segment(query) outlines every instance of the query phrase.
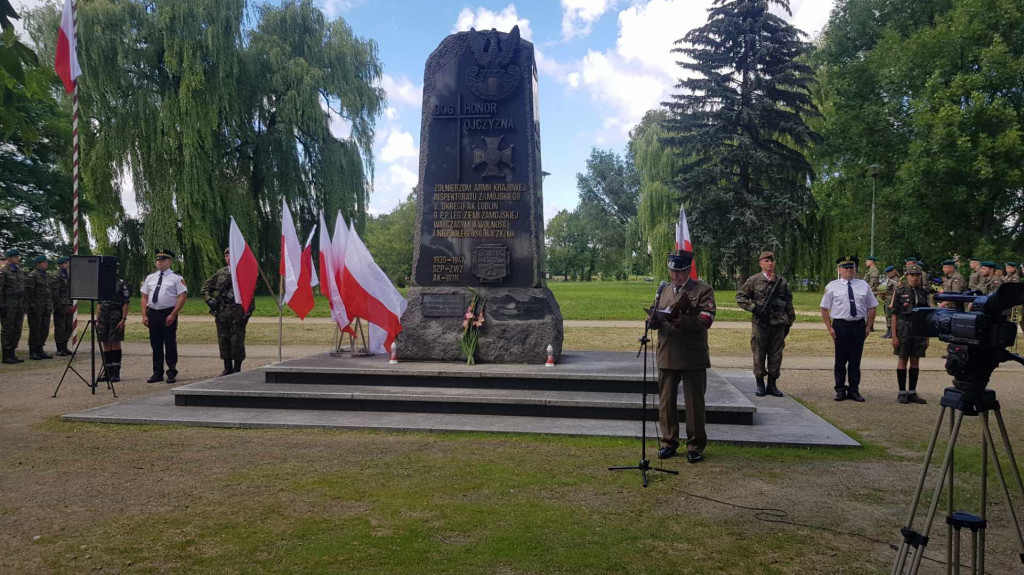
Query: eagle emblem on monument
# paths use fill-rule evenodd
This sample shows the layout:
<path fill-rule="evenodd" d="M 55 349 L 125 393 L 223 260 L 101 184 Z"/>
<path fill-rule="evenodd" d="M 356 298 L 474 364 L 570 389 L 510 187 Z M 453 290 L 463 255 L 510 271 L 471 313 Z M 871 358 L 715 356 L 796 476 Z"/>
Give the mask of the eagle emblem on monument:
<path fill-rule="evenodd" d="M 502 40 L 501 35 L 495 28 L 490 31 L 477 31 L 471 28 L 469 32 L 469 45 L 478 64 L 469 68 L 467 74 L 468 84 L 473 94 L 482 99 L 494 101 L 503 99 L 511 94 L 519 84 L 521 73 L 520 66 L 512 63 L 520 45 L 520 32 L 517 24 Z"/>

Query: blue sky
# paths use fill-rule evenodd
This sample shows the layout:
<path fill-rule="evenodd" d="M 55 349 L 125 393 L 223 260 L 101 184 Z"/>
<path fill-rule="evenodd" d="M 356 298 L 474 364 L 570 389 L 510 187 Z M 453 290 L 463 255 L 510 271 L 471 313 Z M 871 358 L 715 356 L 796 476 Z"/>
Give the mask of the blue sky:
<path fill-rule="evenodd" d="M 647 111 L 666 99 L 681 70 L 670 52 L 673 42 L 704 22 L 711 0 L 529 0 L 465 3 L 443 0 L 318 0 L 328 17 L 344 17 L 359 36 L 377 41 L 385 75 L 382 83 L 389 96 L 389 108 L 378 121 L 375 147 L 376 173 L 370 207 L 372 213 L 388 213 L 407 195 L 417 180 L 423 69 L 427 57 L 446 35 L 471 28 L 509 30 L 518 23 L 523 37 L 535 44 L 540 77 L 541 127 L 544 146 L 543 169 L 551 174 L 544 183 L 546 221 L 561 209 L 572 209 L 577 203 L 576 174 L 583 171 L 592 146 L 623 151 L 630 130 Z M 834 0 L 790 0 L 793 17 L 786 17 L 814 39 L 827 19 Z M 29 7 L 53 0 L 14 0 L 15 7 Z M 341 120 L 336 120 L 336 134 L 346 134 Z M 133 211 L 134 198 L 126 198 L 126 209 Z"/>

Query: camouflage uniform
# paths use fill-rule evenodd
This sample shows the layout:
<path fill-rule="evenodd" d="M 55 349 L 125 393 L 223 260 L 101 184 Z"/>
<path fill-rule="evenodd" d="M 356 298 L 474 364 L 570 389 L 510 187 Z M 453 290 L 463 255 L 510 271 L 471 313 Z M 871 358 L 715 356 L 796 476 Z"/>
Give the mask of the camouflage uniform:
<path fill-rule="evenodd" d="M 60 268 L 52 277 L 51 293 L 53 294 L 53 313 L 54 339 L 58 352 L 66 354 L 70 351 L 67 347 L 67 343 L 72 334 L 73 311 L 70 311 L 74 304 L 70 296 L 70 286 L 68 270 Z"/>
<path fill-rule="evenodd" d="M 240 371 L 241 363 L 245 358 L 245 338 L 247 323 L 256 303 L 251 301 L 248 312 L 239 304 L 235 303 L 232 279 L 229 267 L 226 266 L 220 269 L 203 283 L 200 294 L 210 307 L 210 314 L 215 316 L 220 356 L 225 363 L 225 372 L 232 361 L 231 371 Z"/>
<path fill-rule="evenodd" d="M 941 290 L 942 293 L 955 293 L 964 291 L 966 288 L 964 279 L 960 273 L 954 270 L 951 275 L 944 275 Z M 955 308 L 955 304 L 952 302 L 940 302 L 938 307 L 951 308 Z"/>
<path fill-rule="evenodd" d="M 0 270 L 0 333 L 0 340 L 5 360 L 13 358 L 14 362 L 19 362 L 14 353 L 21 336 L 27 301 L 25 292 L 28 279 L 28 274 L 18 265 L 10 263 Z"/>
<path fill-rule="evenodd" d="M 736 295 L 736 302 L 742 309 L 753 312 L 752 324 L 751 348 L 753 355 L 753 371 L 756 378 L 768 376 L 773 380 L 779 379 L 786 335 L 796 319 L 792 294 L 785 277 L 775 274 L 770 282 L 760 271 L 746 280 Z M 764 301 L 775 286 L 777 281 L 778 285 L 770 301 Z"/>
<path fill-rule="evenodd" d="M 873 291 L 876 291 L 881 279 L 881 274 L 876 266 L 869 266 L 865 272 L 861 279 L 867 282 Z"/>
<path fill-rule="evenodd" d="M 889 308 L 889 304 L 892 300 L 893 295 L 900 283 L 899 277 L 888 277 L 887 273 L 886 276 L 880 282 L 876 292 L 877 298 L 882 306 L 885 314 L 886 322 L 886 336 L 891 336 L 892 313 Z"/>
<path fill-rule="evenodd" d="M 49 335 L 50 319 L 53 303 L 53 296 L 51 292 L 52 279 L 46 270 L 37 268 L 28 274 L 25 290 L 29 328 L 29 339 L 30 359 L 47 359 L 51 357 L 43 351 L 44 347 Z"/>
<path fill-rule="evenodd" d="M 980 269 L 976 270 L 972 270 L 969 276 L 968 285 L 968 289 L 973 291 L 977 290 L 980 291 L 983 278 L 982 278 L 981 274 Z"/>

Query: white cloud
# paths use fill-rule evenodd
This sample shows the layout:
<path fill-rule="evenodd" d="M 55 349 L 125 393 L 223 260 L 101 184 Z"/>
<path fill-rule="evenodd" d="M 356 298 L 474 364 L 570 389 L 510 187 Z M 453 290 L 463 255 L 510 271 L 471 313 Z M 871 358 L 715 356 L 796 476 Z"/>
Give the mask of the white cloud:
<path fill-rule="evenodd" d="M 380 153 L 380 159 L 385 162 L 394 162 L 408 158 L 418 158 L 418 150 L 414 144 L 413 137 L 409 132 L 401 131 L 394 129 L 389 134 L 385 144 Z"/>
<path fill-rule="evenodd" d="M 817 38 L 828 21 L 833 5 L 833 1 L 813 0 L 791 0 L 791 7 L 793 15 L 789 20 L 796 27 L 808 34 L 807 40 L 813 40 Z"/>
<path fill-rule="evenodd" d="M 402 75 L 397 77 L 386 74 L 382 74 L 381 86 L 387 94 L 389 105 L 419 107 L 422 101 L 422 87 L 414 85 L 406 76 Z"/>
<path fill-rule="evenodd" d="M 323 0 L 323 12 L 331 19 L 333 19 L 361 4 L 363 0 Z"/>
<path fill-rule="evenodd" d="M 412 190 L 416 185 L 418 181 L 418 175 L 411 170 L 403 166 L 397 165 L 391 165 L 389 168 L 389 175 L 395 180 L 403 185 L 407 192 Z"/>
<path fill-rule="evenodd" d="M 28 41 L 28 34 L 25 30 L 24 25 L 24 20 L 25 12 L 31 9 L 37 8 L 41 6 L 51 4 L 50 0 L 15 0 L 11 3 L 21 19 L 13 20 L 13 24 L 15 32 L 23 41 Z"/>
<path fill-rule="evenodd" d="M 592 26 L 601 16 L 614 7 L 616 0 L 560 0 L 563 11 L 562 24 L 562 30 L 563 40 L 567 41 L 575 37 L 585 37 L 590 34 Z"/>
<path fill-rule="evenodd" d="M 532 42 L 532 32 L 529 19 L 519 17 L 515 4 L 510 4 L 499 12 L 494 12 L 486 8 L 479 7 L 474 10 L 468 7 L 461 9 L 451 33 L 469 31 L 471 27 L 480 30 L 496 29 L 502 32 L 509 32 L 513 26 L 519 25 L 521 37 Z"/>

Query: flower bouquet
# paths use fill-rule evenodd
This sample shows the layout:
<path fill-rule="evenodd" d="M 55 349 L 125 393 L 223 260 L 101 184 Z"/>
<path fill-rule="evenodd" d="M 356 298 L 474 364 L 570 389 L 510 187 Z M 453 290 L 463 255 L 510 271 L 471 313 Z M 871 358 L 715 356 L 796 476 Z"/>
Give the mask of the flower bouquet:
<path fill-rule="evenodd" d="M 475 365 L 475 351 L 478 343 L 479 331 L 485 323 L 484 314 L 485 298 L 475 290 L 469 288 L 473 295 L 471 302 L 466 311 L 462 325 L 462 336 L 460 341 L 460 345 L 465 356 L 467 365 Z"/>

